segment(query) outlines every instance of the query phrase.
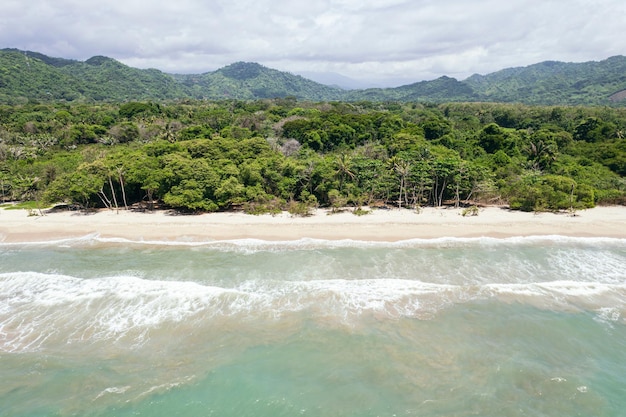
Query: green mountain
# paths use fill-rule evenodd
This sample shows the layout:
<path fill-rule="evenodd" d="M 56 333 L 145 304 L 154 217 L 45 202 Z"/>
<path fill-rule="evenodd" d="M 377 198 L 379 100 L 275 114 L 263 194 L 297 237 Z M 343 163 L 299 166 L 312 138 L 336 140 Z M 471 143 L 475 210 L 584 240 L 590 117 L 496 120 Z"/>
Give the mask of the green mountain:
<path fill-rule="evenodd" d="M 615 56 L 599 62 L 571 63 L 548 61 L 524 67 L 506 69 L 486 75 L 474 75 L 462 81 L 445 76 L 431 81 L 425 81 L 390 89 L 380 89 L 358 90 L 347 93 L 347 97 L 352 100 L 367 100 L 376 101 L 387 100 L 433 102 L 481 101 L 486 102 L 517 102 L 526 104 L 545 105 L 626 105 L 626 56 Z"/>
<path fill-rule="evenodd" d="M 129 67 L 113 59 L 101 56 L 95 56 L 84 62 L 80 62 L 60 68 L 60 70 L 77 79 L 82 81 L 84 88 L 80 93 L 85 97 L 96 101 L 107 100 L 159 100 L 180 98 L 186 95 L 186 90 L 170 76 L 155 69 L 142 70 Z"/>
<path fill-rule="evenodd" d="M 299 76 L 264 67 L 255 63 L 238 62 L 213 72 L 196 75 L 170 75 L 155 69 L 142 70 L 130 67 L 108 57 L 95 56 L 84 62 L 51 57 L 35 52 L 6 49 L 0 51 L 0 102 L 17 102 L 32 99 L 36 100 L 97 101 L 156 100 L 195 98 L 200 99 L 253 99 L 291 96 L 305 100 L 342 100 L 343 90 L 317 83 Z"/>
<path fill-rule="evenodd" d="M 227 98 L 240 99 L 259 99 L 292 96 L 299 99 L 320 101 L 325 100 L 341 100 L 343 96 L 343 90 L 314 82 L 303 77 L 265 67 L 256 63 L 237 62 L 212 72 L 199 75 L 175 75 L 174 78 L 186 87 L 189 92 L 194 98 L 215 99 Z"/>
<path fill-rule="evenodd" d="M 74 77 L 62 71 L 62 62 L 69 66 L 77 61 L 60 60 L 56 61 L 49 60 L 45 61 L 28 53 L 15 50 L 1 50 L 0 55 L 0 102 L 9 103 L 19 99 L 54 100 L 62 100 L 73 101 L 81 96 L 80 91 L 84 89 L 83 83 Z"/>
<path fill-rule="evenodd" d="M 429 81 L 423 81 L 394 88 L 354 90 L 345 90 L 324 85 L 290 73 L 268 68 L 256 63 L 237 62 L 212 72 L 191 75 L 167 74 L 155 69 L 142 70 L 127 66 L 111 58 L 96 56 L 84 61 L 48 57 L 40 53 L 3 48 L 0 52 L 0 103 L 18 103 L 30 100 L 49 101 L 114 101 L 192 99 L 222 99 L 226 98 L 248 100 L 291 96 L 302 100 L 323 101 L 358 101 L 453 102 L 516 102 L 528 104 L 555 105 L 626 105 L 626 56 L 615 56 L 599 62 L 569 63 L 548 61 L 524 67 L 506 69 L 486 75 L 474 75 L 462 81 L 445 76 Z"/>
<path fill-rule="evenodd" d="M 28 51 L 8 50 L 0 50 L 0 102 L 17 102 L 29 99 L 39 100 L 92 101 L 157 100 L 181 98 L 187 95 L 185 89 L 170 76 L 154 69 L 144 70 L 129 67 L 113 59 L 100 56 L 93 57 L 84 62 L 59 58 L 51 58 L 41 54 Z"/>
<path fill-rule="evenodd" d="M 599 62 L 571 63 L 548 61 L 524 67 L 505 69 L 485 76 L 473 75 L 463 82 L 469 86 L 486 101 L 507 102 L 522 102 L 528 104 L 540 104 L 555 105 L 559 104 L 582 105 L 590 105 L 607 104 L 619 97 L 611 97 L 626 89 L 626 56 L 615 56 Z"/>
<path fill-rule="evenodd" d="M 462 101 L 466 102 L 475 101 L 482 101 L 482 99 L 470 86 L 451 77 L 444 76 L 435 80 L 429 81 L 423 81 L 404 86 L 393 88 L 377 89 L 355 90 L 346 93 L 345 99 L 352 100 L 387 101 L 389 100 L 411 102 L 439 102 Z"/>

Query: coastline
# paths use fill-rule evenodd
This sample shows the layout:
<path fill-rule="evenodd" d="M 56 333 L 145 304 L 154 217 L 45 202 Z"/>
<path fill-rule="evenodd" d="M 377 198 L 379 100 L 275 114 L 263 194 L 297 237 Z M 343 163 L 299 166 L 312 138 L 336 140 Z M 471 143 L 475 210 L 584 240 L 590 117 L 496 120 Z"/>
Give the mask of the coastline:
<path fill-rule="evenodd" d="M 176 215 L 166 211 L 140 212 L 101 210 L 93 213 L 69 212 L 48 213 L 42 216 L 30 216 L 27 210 L 0 210 L 0 242 L 11 243 L 42 242 L 96 235 L 103 238 L 117 238 L 135 241 L 193 242 L 250 239 L 273 241 L 289 241 L 307 238 L 329 240 L 345 240 L 393 242 L 414 239 L 493 237 L 497 238 L 557 235 L 571 237 L 593 237 L 626 238 L 626 206 L 610 206 L 577 211 L 574 217 L 564 213 L 526 213 L 495 207 L 481 208 L 477 216 L 462 216 L 462 209 L 426 207 L 419 212 L 407 209 L 374 209 L 369 214 L 357 216 L 348 211 L 329 215 L 327 210 L 319 209 L 310 217 L 293 217 L 287 212 L 276 215 L 252 215 L 236 212 L 212 213 L 196 215 Z"/>

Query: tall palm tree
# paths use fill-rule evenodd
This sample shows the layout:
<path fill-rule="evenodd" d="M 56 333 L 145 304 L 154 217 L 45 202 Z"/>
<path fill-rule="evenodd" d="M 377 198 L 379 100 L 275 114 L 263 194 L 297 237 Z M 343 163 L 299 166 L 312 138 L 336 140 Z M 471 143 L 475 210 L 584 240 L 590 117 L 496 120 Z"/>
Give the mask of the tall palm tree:
<path fill-rule="evenodd" d="M 396 157 L 392 157 L 390 161 L 391 162 L 393 171 L 398 175 L 399 179 L 399 189 L 398 204 L 398 208 L 401 208 L 403 199 L 408 206 L 408 198 L 406 188 L 406 180 L 410 173 L 411 169 L 411 163 L 408 161 Z"/>
<path fill-rule="evenodd" d="M 336 170 L 336 175 L 339 176 L 340 181 L 339 188 L 340 191 L 343 192 L 343 188 L 344 182 L 346 177 L 349 177 L 353 181 L 356 177 L 355 173 L 351 171 L 352 160 L 351 156 L 345 153 L 341 153 L 335 160 Z"/>

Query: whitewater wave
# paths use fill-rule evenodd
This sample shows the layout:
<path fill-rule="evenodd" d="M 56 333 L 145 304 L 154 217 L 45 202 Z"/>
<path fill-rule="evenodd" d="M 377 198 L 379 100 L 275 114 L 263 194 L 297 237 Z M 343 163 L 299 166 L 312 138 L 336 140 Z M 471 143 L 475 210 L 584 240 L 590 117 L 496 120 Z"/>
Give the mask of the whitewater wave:
<path fill-rule="evenodd" d="M 172 329 L 183 328 L 190 332 L 226 321 L 231 325 L 253 320 L 279 320 L 290 315 L 304 313 L 310 318 L 347 324 L 353 323 L 364 317 L 387 319 L 411 318 L 428 319 L 452 305 L 483 300 L 528 304 L 539 308 L 566 311 L 596 311 L 601 317 L 611 317 L 613 322 L 623 321 L 626 310 L 626 283 L 616 284 L 590 282 L 560 281 L 519 284 L 474 283 L 459 285 L 440 284 L 401 279 L 370 279 L 352 280 L 338 279 L 294 281 L 249 280 L 228 288 L 192 282 L 151 280 L 132 276 L 116 276 L 86 279 L 64 275 L 27 272 L 0 274 L 0 352 L 35 351 L 52 344 L 109 342 L 140 345 L 150 339 L 152 333 L 164 328 Z"/>
<path fill-rule="evenodd" d="M 218 250 L 248 251 L 297 250 L 331 248 L 450 248 L 502 246 L 530 246 L 539 245 L 552 246 L 556 245 L 579 246 L 594 246 L 599 247 L 606 246 L 617 247 L 626 249 L 626 238 L 592 237 L 576 237 L 556 235 L 540 235 L 497 238 L 493 237 L 458 237 L 416 238 L 391 242 L 383 241 L 370 241 L 346 239 L 332 240 L 305 238 L 294 240 L 279 241 L 255 239 L 213 240 L 200 241 L 196 240 L 134 240 L 122 238 L 108 238 L 102 237 L 98 234 L 90 234 L 80 237 L 48 241 L 22 242 L 0 242 L 0 248 L 23 247 L 75 247 L 105 245 L 163 246 L 184 247 L 206 247 Z"/>

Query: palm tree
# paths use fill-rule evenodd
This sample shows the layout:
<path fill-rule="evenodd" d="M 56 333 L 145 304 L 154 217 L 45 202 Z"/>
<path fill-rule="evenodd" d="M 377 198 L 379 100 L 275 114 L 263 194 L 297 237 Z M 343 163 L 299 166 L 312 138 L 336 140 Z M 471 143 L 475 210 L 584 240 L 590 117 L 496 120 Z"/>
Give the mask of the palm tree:
<path fill-rule="evenodd" d="M 557 158 L 557 144 L 552 140 L 544 140 L 540 138 L 531 138 L 528 151 L 530 161 L 532 161 L 532 169 L 541 170 L 551 165 Z"/>
<path fill-rule="evenodd" d="M 339 176 L 340 182 L 339 186 L 339 190 L 343 192 L 343 186 L 346 176 L 353 180 L 356 178 L 355 173 L 351 171 L 351 166 L 352 158 L 345 153 L 340 154 L 335 160 L 336 170 L 335 174 Z"/>
<path fill-rule="evenodd" d="M 411 169 L 411 163 L 405 160 L 395 157 L 391 157 L 390 162 L 393 170 L 399 177 L 399 189 L 398 204 L 398 208 L 401 208 L 403 199 L 407 205 L 408 203 L 408 198 L 406 188 L 406 180 L 410 173 Z"/>

